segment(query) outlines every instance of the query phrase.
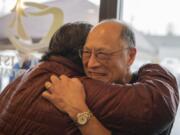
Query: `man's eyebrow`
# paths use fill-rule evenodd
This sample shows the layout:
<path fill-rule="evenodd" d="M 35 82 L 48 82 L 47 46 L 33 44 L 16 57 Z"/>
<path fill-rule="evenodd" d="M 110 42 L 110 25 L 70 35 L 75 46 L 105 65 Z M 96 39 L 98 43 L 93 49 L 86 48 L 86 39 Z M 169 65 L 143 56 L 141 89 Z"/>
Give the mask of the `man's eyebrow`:
<path fill-rule="evenodd" d="M 102 48 L 95 48 L 96 51 L 108 51 L 106 49 Z M 84 50 L 86 50 L 90 51 L 92 49 L 85 47 Z"/>
<path fill-rule="evenodd" d="M 82 48 L 85 50 L 92 50 L 86 47 Z"/>
<path fill-rule="evenodd" d="M 102 48 L 98 48 L 97 51 L 108 51 L 106 49 Z"/>

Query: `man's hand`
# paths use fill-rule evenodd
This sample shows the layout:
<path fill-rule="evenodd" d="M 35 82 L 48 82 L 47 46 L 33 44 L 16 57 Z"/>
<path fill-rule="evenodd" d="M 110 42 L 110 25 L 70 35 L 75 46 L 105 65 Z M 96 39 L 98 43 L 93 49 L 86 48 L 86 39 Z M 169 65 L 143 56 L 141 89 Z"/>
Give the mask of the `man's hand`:
<path fill-rule="evenodd" d="M 53 104 L 60 110 L 69 114 L 69 116 L 73 119 L 75 119 L 77 113 L 87 111 L 88 109 L 88 108 L 85 102 L 85 95 L 84 88 L 82 84 L 79 79 L 75 78 L 70 78 L 64 75 L 61 75 L 59 79 L 56 75 L 52 75 L 50 78 L 51 82 L 46 82 L 45 85 L 46 89 L 47 87 L 47 91 L 43 92 L 42 96 L 48 100 Z"/>

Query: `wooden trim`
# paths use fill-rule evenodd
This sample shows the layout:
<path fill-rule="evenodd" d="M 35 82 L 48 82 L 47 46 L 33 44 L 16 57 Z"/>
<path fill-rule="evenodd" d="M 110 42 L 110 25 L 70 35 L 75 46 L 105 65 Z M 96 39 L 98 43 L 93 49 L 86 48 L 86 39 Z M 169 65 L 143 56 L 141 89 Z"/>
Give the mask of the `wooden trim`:
<path fill-rule="evenodd" d="M 100 6 L 99 17 L 99 21 L 101 21 L 105 19 L 117 18 L 117 8 L 118 0 L 100 0 Z"/>

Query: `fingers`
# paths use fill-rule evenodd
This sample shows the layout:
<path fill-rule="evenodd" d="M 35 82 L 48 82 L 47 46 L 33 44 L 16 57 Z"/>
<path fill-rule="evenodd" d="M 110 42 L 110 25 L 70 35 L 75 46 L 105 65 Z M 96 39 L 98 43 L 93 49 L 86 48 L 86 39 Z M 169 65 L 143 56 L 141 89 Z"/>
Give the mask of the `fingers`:
<path fill-rule="evenodd" d="M 65 75 L 61 75 L 59 78 L 60 80 L 69 81 L 71 80 L 77 82 L 82 82 L 77 78 L 71 78 Z"/>
<path fill-rule="evenodd" d="M 53 75 L 50 77 L 50 81 L 51 79 L 52 83 L 56 83 L 55 84 L 59 82 L 60 80 L 63 81 L 68 81 L 70 78 L 69 77 L 65 75 L 61 75 L 59 78 L 55 75 Z"/>
<path fill-rule="evenodd" d="M 50 79 L 52 83 L 50 85 L 50 82 L 49 82 L 46 84 L 45 85 L 47 89 L 50 89 L 53 83 L 54 84 L 61 83 L 63 81 L 67 82 L 71 80 L 75 82 L 81 83 L 81 81 L 77 78 L 69 78 L 68 76 L 64 75 L 60 75 L 59 78 L 55 75 L 51 75 Z M 60 83 L 60 81 L 61 81 L 61 82 Z"/>
<path fill-rule="evenodd" d="M 50 89 L 52 87 L 52 83 L 51 83 L 47 81 L 46 83 L 45 81 L 45 87 L 46 89 Z"/>
<path fill-rule="evenodd" d="M 65 75 L 61 75 L 59 78 L 61 79 L 59 80 L 63 80 L 68 81 L 66 80 L 71 79 L 69 77 Z"/>
<path fill-rule="evenodd" d="M 42 94 L 42 96 L 50 101 L 51 99 L 52 101 L 52 96 L 48 91 L 44 91 Z"/>
<path fill-rule="evenodd" d="M 75 82 L 83 84 L 82 83 L 78 78 L 77 78 L 72 78 L 71 80 Z"/>
<path fill-rule="evenodd" d="M 52 82 L 53 83 L 58 83 L 59 79 L 56 75 L 52 75 L 50 78 L 50 79 Z"/>
<path fill-rule="evenodd" d="M 48 81 L 46 82 L 45 83 L 45 87 L 50 94 L 52 94 L 53 90 L 53 88 L 54 88 L 52 83 Z"/>

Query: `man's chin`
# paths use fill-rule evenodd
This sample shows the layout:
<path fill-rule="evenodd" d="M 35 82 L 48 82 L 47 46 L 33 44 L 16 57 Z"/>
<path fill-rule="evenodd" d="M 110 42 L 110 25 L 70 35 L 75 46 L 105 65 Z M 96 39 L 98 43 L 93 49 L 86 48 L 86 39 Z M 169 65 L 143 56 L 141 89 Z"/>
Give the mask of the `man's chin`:
<path fill-rule="evenodd" d="M 86 75 L 90 78 L 92 79 L 101 81 L 106 82 L 110 82 L 107 75 L 105 74 L 92 73 L 86 72 Z"/>

